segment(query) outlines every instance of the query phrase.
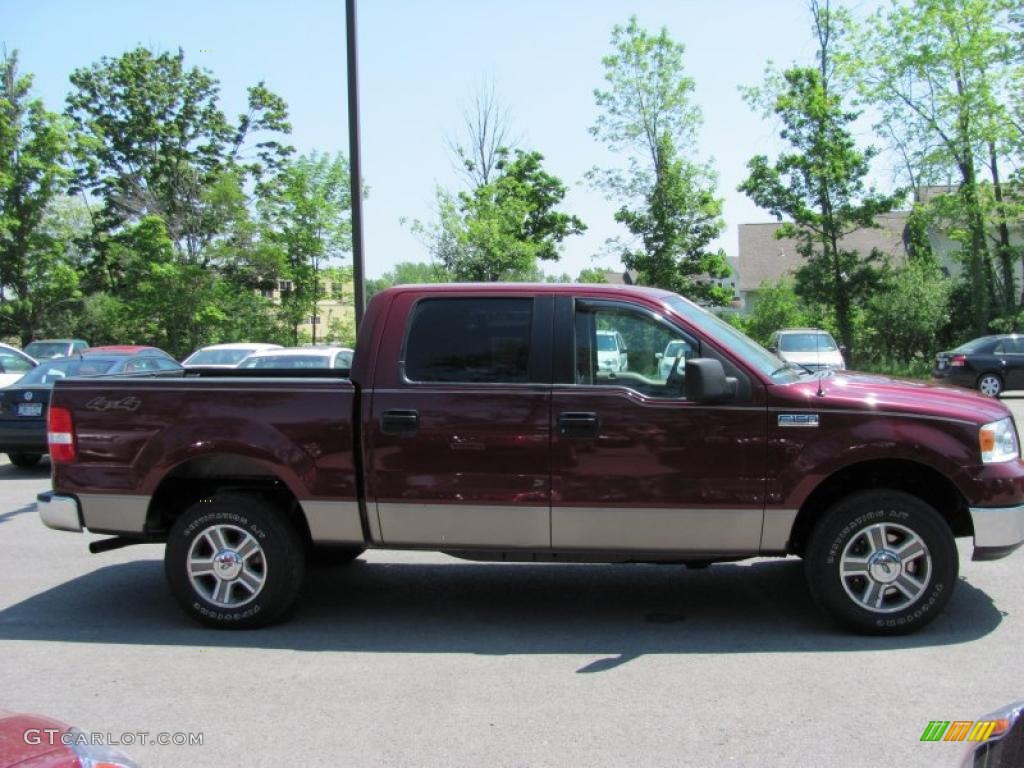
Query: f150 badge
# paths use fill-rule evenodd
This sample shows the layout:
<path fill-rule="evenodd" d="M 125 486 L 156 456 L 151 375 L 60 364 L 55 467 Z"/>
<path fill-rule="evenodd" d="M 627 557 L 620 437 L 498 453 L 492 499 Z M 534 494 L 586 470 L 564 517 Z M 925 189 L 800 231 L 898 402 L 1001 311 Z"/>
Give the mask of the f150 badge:
<path fill-rule="evenodd" d="M 778 414 L 778 426 L 783 427 L 819 427 L 819 414 L 797 413 L 799 414 Z"/>
<path fill-rule="evenodd" d="M 110 400 L 103 396 L 98 396 L 89 401 L 85 407 L 90 410 L 101 412 L 116 410 L 132 412 L 136 411 L 141 405 L 141 401 L 132 395 L 118 400 Z"/>

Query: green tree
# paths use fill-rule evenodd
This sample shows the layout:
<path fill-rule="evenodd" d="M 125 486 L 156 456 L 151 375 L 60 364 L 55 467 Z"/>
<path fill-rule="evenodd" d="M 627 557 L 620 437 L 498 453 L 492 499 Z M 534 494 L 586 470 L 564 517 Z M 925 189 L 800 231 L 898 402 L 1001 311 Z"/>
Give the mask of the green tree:
<path fill-rule="evenodd" d="M 763 91 L 747 93 L 753 103 L 763 102 L 782 121 L 781 137 L 793 148 L 773 161 L 760 154 L 748 161 L 749 177 L 738 187 L 758 205 L 779 218 L 789 217 L 776 232 L 778 238 L 793 238 L 807 263 L 797 271 L 797 291 L 806 302 L 832 306 L 842 344 L 855 356 L 853 309 L 868 298 L 879 283 L 880 254 L 860 254 L 843 246 L 843 237 L 859 229 L 874 227 L 877 215 L 893 210 L 903 195 L 882 195 L 864 186 L 875 149 L 858 150 L 852 128 L 858 114 L 844 109 L 842 95 L 834 90 L 833 52 L 840 26 L 827 1 L 822 5 L 812 1 L 813 21 L 819 44 L 817 67 L 793 66 L 782 73 L 781 78 L 769 78 Z"/>
<path fill-rule="evenodd" d="M 399 262 L 390 270 L 386 272 L 379 278 L 368 280 L 366 285 L 367 299 L 385 289 L 396 285 L 441 283 L 450 281 L 450 277 L 443 267 L 437 264 L 422 262 Z"/>
<path fill-rule="evenodd" d="M 321 154 L 314 152 L 286 162 L 267 189 L 267 193 L 260 203 L 263 224 L 262 241 L 276 256 L 280 266 L 279 274 L 290 285 L 281 298 L 281 316 L 293 329 L 293 343 L 298 344 L 300 326 L 306 322 L 306 318 L 318 314 L 318 303 L 325 297 L 322 288 L 323 270 L 337 263 L 351 250 L 350 179 L 347 160 L 340 155 Z M 316 343 L 316 327 L 314 323 L 312 341 Z"/>
<path fill-rule="evenodd" d="M 1007 238 L 997 246 L 1001 274 L 994 272 L 987 240 L 988 216 L 980 185 L 986 164 L 1002 197 L 999 160 L 1011 121 L 1006 105 L 1008 66 L 1013 51 L 1006 14 L 1017 4 L 1001 0 L 894 0 L 890 8 L 876 12 L 846 56 L 848 67 L 859 78 L 863 98 L 880 111 L 880 127 L 903 156 L 916 184 L 940 181 L 954 173 L 959 183 L 957 211 L 951 219 L 953 236 L 961 242 L 971 296 L 975 333 L 985 333 L 995 304 L 1010 310 L 1014 302 L 1013 256 Z"/>
<path fill-rule="evenodd" d="M 280 142 L 280 135 L 290 132 L 285 102 L 260 83 L 248 89 L 248 111 L 232 123 L 219 107 L 219 82 L 206 70 L 185 67 L 184 52 L 156 54 L 141 46 L 116 58 L 103 57 L 97 64 L 72 72 L 67 112 L 74 126 L 75 188 L 89 192 L 104 201 L 99 223 L 106 232 L 149 215 L 161 216 L 174 246 L 186 262 L 206 264 L 204 249 L 224 228 L 225 207 L 217 205 L 223 198 L 208 192 L 229 183 L 263 178 L 267 171 L 277 168 L 291 150 Z"/>
<path fill-rule="evenodd" d="M 763 283 L 757 292 L 757 299 L 742 326 L 743 331 L 762 344 L 767 344 L 772 334 L 779 329 L 805 327 L 811 324 L 811 315 L 794 289 L 792 282 L 785 280 L 780 280 L 774 283 Z"/>
<path fill-rule="evenodd" d="M 600 268 L 584 268 L 578 275 L 576 282 L 586 284 L 603 284 L 608 283 L 605 270 Z"/>
<path fill-rule="evenodd" d="M 625 267 L 640 272 L 640 282 L 673 290 L 708 304 L 724 304 L 731 296 L 708 278 L 724 278 L 730 273 L 723 250 L 710 250 L 710 244 L 722 231 L 721 200 L 715 196 L 716 179 L 709 163 L 695 162 L 696 133 L 702 119 L 699 108 L 691 101 L 695 81 L 686 75 L 683 63 L 684 46 L 671 40 L 665 27 L 655 36 L 640 27 L 635 16 L 624 26 L 613 27 L 611 42 L 615 52 L 603 58 L 607 87 L 593 92 L 600 113 L 590 131 L 593 136 L 627 158 L 627 168 L 593 170 L 588 175 L 592 183 L 623 204 L 614 216 L 639 243 L 639 248 L 617 243 Z"/>
<path fill-rule="evenodd" d="M 566 195 L 566 185 L 542 167 L 543 156 L 539 152 L 518 150 L 511 152 L 503 149 L 489 182 L 455 195 L 443 190 L 438 190 L 438 214 L 436 223 L 429 225 L 414 221 L 412 230 L 421 237 L 445 275 L 456 281 L 499 281 L 539 279 L 539 261 L 558 261 L 561 244 L 566 238 L 583 232 L 587 227 L 578 217 L 556 210 Z"/>
<path fill-rule="evenodd" d="M 17 52 L 5 53 L 0 61 L 0 333 L 19 336 L 23 345 L 39 332 L 46 330 L 55 310 L 67 308 L 78 296 L 78 276 L 70 262 L 54 218 L 54 204 L 67 183 L 68 175 L 64 165 L 68 147 L 66 127 L 60 116 L 46 110 L 41 100 L 31 96 L 32 76 L 18 76 Z"/>
<path fill-rule="evenodd" d="M 877 358 L 905 363 L 915 360 L 930 359 L 939 348 L 941 334 L 950 321 L 950 296 L 954 282 L 943 275 L 932 259 L 912 259 L 903 267 L 894 271 L 881 290 L 871 297 L 866 308 L 867 344 Z"/>

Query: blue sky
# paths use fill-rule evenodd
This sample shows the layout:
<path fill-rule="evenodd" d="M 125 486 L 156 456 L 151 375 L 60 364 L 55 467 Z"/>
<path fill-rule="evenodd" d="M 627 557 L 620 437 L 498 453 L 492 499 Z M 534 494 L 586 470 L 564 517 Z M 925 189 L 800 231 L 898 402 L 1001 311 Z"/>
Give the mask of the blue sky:
<path fill-rule="evenodd" d="M 605 240 L 622 232 L 611 218 L 616 206 L 588 188 L 582 177 L 592 166 L 621 164 L 586 133 L 596 114 L 591 91 L 602 84 L 601 57 L 610 51 L 610 29 L 633 14 L 650 30 L 666 25 L 672 37 L 686 45 L 685 65 L 696 82 L 695 99 L 705 113 L 698 152 L 714 159 L 728 226 L 718 245 L 735 256 L 737 223 L 771 220 L 736 190 L 752 154 L 777 151 L 776 125 L 749 111 L 736 86 L 758 84 L 768 59 L 782 65 L 812 59 L 814 48 L 805 0 L 685 0 L 622 3 L 599 0 L 522 0 L 512 3 L 462 1 L 364 0 L 358 4 L 364 175 L 371 194 L 365 205 L 367 274 L 377 276 L 399 261 L 426 260 L 426 251 L 399 220 L 430 217 L 435 187 L 459 184 L 444 139 L 458 130 L 462 112 L 482 80 L 492 80 L 526 146 L 544 153 L 546 167 L 571 187 L 563 208 L 582 217 L 589 232 L 566 243 L 561 263 L 544 265 L 547 272 L 573 274 L 589 266 L 618 267 L 616 258 L 603 254 Z M 157 50 L 185 49 L 188 62 L 210 69 L 221 82 L 222 104 L 229 115 L 243 110 L 246 87 L 262 79 L 288 102 L 297 150 L 347 151 L 344 28 L 344 0 L 180 0 L 161 4 L 121 0 L 0 0 L 0 43 L 20 52 L 21 71 L 34 74 L 36 91 L 52 110 L 63 109 L 70 71 L 141 44 Z M 856 11 L 876 6 L 873 0 L 849 3 Z"/>

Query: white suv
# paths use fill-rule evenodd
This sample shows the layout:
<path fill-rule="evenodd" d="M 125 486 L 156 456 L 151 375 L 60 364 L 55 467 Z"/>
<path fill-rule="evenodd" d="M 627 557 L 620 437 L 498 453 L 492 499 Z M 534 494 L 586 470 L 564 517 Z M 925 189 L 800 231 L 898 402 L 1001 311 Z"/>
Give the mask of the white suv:
<path fill-rule="evenodd" d="M 628 370 L 628 351 L 625 340 L 620 332 L 612 330 L 596 330 L 596 336 L 598 369 L 602 371 L 621 372 Z"/>
<path fill-rule="evenodd" d="M 842 348 L 838 346 L 833 338 L 827 331 L 819 329 L 784 329 L 774 333 L 769 344 L 769 349 L 779 355 L 782 359 L 813 371 L 828 370 L 845 370 L 845 362 Z"/>

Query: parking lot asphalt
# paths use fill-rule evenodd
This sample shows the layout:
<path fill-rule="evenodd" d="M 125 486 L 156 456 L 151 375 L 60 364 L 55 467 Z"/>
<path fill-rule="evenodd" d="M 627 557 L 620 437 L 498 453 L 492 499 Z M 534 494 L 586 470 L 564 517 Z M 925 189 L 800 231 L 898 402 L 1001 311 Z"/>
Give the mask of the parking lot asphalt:
<path fill-rule="evenodd" d="M 163 580 L 161 547 L 149 544 L 91 556 L 85 546 L 94 536 L 49 531 L 39 523 L 34 494 L 49 487 L 48 464 L 27 472 L 4 462 L 0 467 L 0 708 L 46 714 L 114 740 L 147 731 L 149 736 L 123 749 L 145 766 L 344 766 L 407 765 L 497 766 L 956 766 L 964 754 L 963 744 L 920 742 L 929 720 L 972 720 L 1024 696 L 1019 650 L 1024 639 L 1024 551 L 990 564 L 970 562 L 970 541 L 961 539 L 961 581 L 944 615 L 916 635 L 894 639 L 854 637 L 828 624 L 810 602 L 798 559 L 749 561 L 694 571 L 665 566 L 509 565 L 467 563 L 436 554 L 373 551 L 349 567 L 312 571 L 294 619 L 285 625 L 249 632 L 219 632 L 194 626 L 176 607 Z M 202 733 L 202 746 L 152 745 L 157 733 Z M 1024 392 L 1003 398 L 1024 425 Z"/>

